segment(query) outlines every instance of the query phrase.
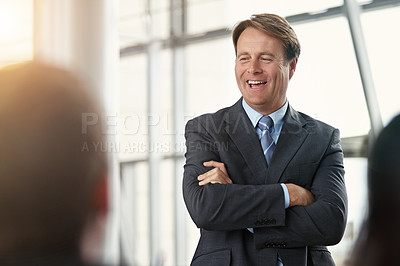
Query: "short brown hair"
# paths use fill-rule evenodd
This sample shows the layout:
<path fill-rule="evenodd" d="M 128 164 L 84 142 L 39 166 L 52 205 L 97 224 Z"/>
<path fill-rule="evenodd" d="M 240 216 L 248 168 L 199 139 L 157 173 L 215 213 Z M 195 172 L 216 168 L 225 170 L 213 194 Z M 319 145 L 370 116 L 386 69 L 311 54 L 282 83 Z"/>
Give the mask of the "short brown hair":
<path fill-rule="evenodd" d="M 296 34 L 286 19 L 274 14 L 257 14 L 251 16 L 250 19 L 242 21 L 235 26 L 232 33 L 232 37 L 236 55 L 237 53 L 237 43 L 240 36 L 243 31 L 248 27 L 252 27 L 274 37 L 279 39 L 282 43 L 287 61 L 290 61 L 291 59 L 299 57 L 300 53 L 300 44 Z"/>

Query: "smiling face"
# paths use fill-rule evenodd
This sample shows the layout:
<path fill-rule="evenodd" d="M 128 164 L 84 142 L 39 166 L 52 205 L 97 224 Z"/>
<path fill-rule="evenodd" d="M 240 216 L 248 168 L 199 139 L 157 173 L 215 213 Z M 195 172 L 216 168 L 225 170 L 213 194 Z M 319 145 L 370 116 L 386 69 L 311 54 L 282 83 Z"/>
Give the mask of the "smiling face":
<path fill-rule="evenodd" d="M 293 76 L 297 62 L 297 57 L 288 62 L 286 61 L 284 51 L 280 40 L 252 27 L 248 27 L 242 32 L 237 43 L 237 55 L 235 65 L 235 75 L 238 86 L 246 103 L 255 110 L 264 115 L 269 114 L 277 110 L 284 105 L 286 99 L 286 95 L 289 79 Z"/>

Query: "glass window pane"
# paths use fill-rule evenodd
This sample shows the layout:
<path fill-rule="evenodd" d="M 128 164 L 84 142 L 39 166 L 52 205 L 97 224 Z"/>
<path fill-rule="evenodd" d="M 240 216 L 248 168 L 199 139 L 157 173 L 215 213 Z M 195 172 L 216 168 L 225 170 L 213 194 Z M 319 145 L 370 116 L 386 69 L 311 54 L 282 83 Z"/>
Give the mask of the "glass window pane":
<path fill-rule="evenodd" d="M 316 0 L 301 1 L 295 0 L 283 0 L 279 1 L 273 0 L 266 0 L 262 1 L 256 0 L 248 0 L 244 1 L 240 0 L 228 0 L 226 4 L 228 21 L 228 25 L 233 25 L 239 21 L 244 19 L 248 19 L 252 14 L 267 13 L 274 13 L 284 17 L 304 13 L 309 13 L 320 12 L 328 9 L 328 8 L 340 6 L 343 4 L 343 0 L 328 0 L 324 1 Z"/>
<path fill-rule="evenodd" d="M 147 54 L 141 54 L 139 55 L 121 58 L 120 63 L 120 86 L 119 97 L 120 110 L 117 118 L 118 128 L 118 136 L 119 158 L 123 161 L 137 159 L 141 159 L 147 156 L 148 137 L 147 130 L 147 77 L 146 72 L 147 58 Z"/>
<path fill-rule="evenodd" d="M 295 109 L 332 125 L 340 129 L 341 133 L 341 137 L 347 137 L 367 134 L 370 128 L 369 119 L 357 64 L 349 31 L 347 21 L 343 16 L 338 18 L 309 23 L 294 25 L 294 28 L 301 42 L 302 50 L 297 66 L 296 72 L 289 83 L 288 94 L 288 99 Z"/>
<path fill-rule="evenodd" d="M 160 238 L 161 254 L 164 265 L 174 265 L 175 259 L 175 233 L 174 218 L 175 205 L 174 207 L 175 199 L 175 193 L 181 193 L 175 190 L 175 183 L 170 181 L 175 180 L 173 175 L 174 171 L 174 160 L 163 160 L 160 171 L 162 174 L 159 179 L 160 183 L 160 198 L 159 207 L 161 212 L 160 217 L 161 219 L 159 224 L 161 225 L 160 232 L 161 230 L 161 240 Z"/>
<path fill-rule="evenodd" d="M 157 95 L 156 102 L 152 103 L 158 106 L 159 112 L 158 114 L 150 114 L 156 119 L 154 125 L 158 130 L 159 134 L 159 138 L 156 143 L 152 143 L 151 151 L 162 153 L 164 155 L 172 154 L 174 150 L 171 144 L 175 132 L 173 128 L 173 118 L 172 99 L 173 95 L 172 90 L 172 73 L 171 66 L 172 68 L 171 54 L 171 50 L 164 50 L 160 52 L 159 57 L 157 61 L 157 77 L 154 77 L 153 81 L 155 86 L 157 89 Z"/>
<path fill-rule="evenodd" d="M 169 0 L 155 1 L 155 5 L 150 7 L 148 1 L 142 1 L 120 0 L 119 9 L 119 34 L 120 46 L 121 48 L 148 42 L 150 38 L 149 33 L 149 26 L 152 26 L 154 37 L 161 38 L 167 38 L 169 31 L 170 20 L 169 13 Z"/>
<path fill-rule="evenodd" d="M 367 158 L 345 158 L 344 163 L 346 172 L 345 176 L 345 180 L 348 196 L 348 216 L 347 225 L 344 236 L 340 243 L 337 245 L 328 247 L 337 265 L 346 265 L 345 262 L 351 251 L 354 243 L 361 228 L 362 223 L 366 213 L 367 203 Z"/>
<path fill-rule="evenodd" d="M 124 265 L 150 265 L 150 216 L 149 199 L 150 191 L 148 179 L 149 179 L 149 168 L 147 162 L 135 162 L 137 163 L 123 164 L 121 165 L 120 208 L 121 206 L 120 220 L 121 232 L 120 236 L 121 246 L 121 259 Z"/>
<path fill-rule="evenodd" d="M 146 28 L 145 17 L 141 15 L 131 14 L 124 17 L 121 16 L 119 22 L 119 44 L 121 48 L 128 47 L 137 44 L 143 43 L 148 40 Z"/>
<path fill-rule="evenodd" d="M 188 46 L 186 49 L 187 62 L 186 60 L 187 94 L 186 114 L 191 115 L 197 115 L 209 112 L 214 112 L 221 108 L 233 105 L 239 99 L 241 95 L 236 83 L 234 72 L 234 64 L 235 56 L 232 41 L 227 38 Z"/>
<path fill-rule="evenodd" d="M 400 38 L 400 33 L 397 26 L 400 25 L 400 7 L 397 7 L 364 13 L 361 18 L 370 62 L 376 91 L 384 124 L 387 124 L 395 115 L 400 113 L 400 105 L 398 100 L 400 97 L 400 88 L 398 79 L 399 75 L 399 69 L 398 62 L 400 62 L 400 53 L 398 53 Z"/>
<path fill-rule="evenodd" d="M 343 4 L 343 0 L 328 0 L 324 1 L 316 0 L 301 1 L 295 0 L 282 0 L 284 1 L 266 0 L 262 1 L 256 0 L 249 0 L 245 1 L 239 0 L 188 0 L 188 33 L 197 33 L 216 29 L 234 25 L 240 20 L 249 18 L 251 14 L 268 13 L 275 13 L 284 16 L 306 13 L 320 12 L 328 9 L 328 8 L 340 6 Z"/>
<path fill-rule="evenodd" d="M 198 0 L 189 0 L 187 6 L 187 30 L 189 34 L 197 33 L 201 32 L 205 32 L 226 27 L 226 14 L 227 6 L 223 0 L 214 0 L 210 1 Z"/>
<path fill-rule="evenodd" d="M 158 56 L 156 70 L 157 78 L 152 79 L 158 91 L 158 96 L 154 104 L 158 106 L 159 113 L 153 114 L 148 114 L 148 90 L 147 69 L 148 59 L 147 54 L 142 54 L 133 56 L 123 57 L 120 62 L 120 112 L 118 116 L 118 135 L 119 141 L 118 145 L 119 157 L 122 161 L 138 159 L 141 159 L 147 156 L 149 152 L 159 152 L 165 154 L 169 154 L 173 152 L 171 141 L 174 131 L 172 127 L 172 116 L 171 67 L 171 50 L 165 50 L 160 52 Z M 158 137 L 154 143 L 148 143 L 149 125 L 157 127 Z"/>

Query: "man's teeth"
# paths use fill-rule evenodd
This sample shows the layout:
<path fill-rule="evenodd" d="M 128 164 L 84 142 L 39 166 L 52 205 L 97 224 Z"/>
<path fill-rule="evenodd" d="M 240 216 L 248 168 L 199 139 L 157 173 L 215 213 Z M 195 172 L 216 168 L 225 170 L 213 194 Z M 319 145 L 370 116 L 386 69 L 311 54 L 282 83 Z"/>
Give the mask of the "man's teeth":
<path fill-rule="evenodd" d="M 259 81 L 250 81 L 249 79 L 248 84 L 252 85 L 263 84 L 267 82 Z"/>

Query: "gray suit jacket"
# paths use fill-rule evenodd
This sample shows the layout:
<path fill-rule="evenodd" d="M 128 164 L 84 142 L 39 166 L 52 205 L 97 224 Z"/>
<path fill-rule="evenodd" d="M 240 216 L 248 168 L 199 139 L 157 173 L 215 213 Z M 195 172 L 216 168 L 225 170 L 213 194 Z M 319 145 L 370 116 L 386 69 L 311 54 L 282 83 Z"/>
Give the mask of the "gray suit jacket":
<path fill-rule="evenodd" d="M 184 199 L 188 210 L 194 222 L 201 230 L 201 236 L 191 265 L 239 265 L 267 265 L 276 266 L 278 253 L 285 266 L 318 265 L 335 265 L 326 246 L 338 243 L 342 239 L 347 217 L 347 198 L 344 181 L 343 155 L 340 143 L 339 131 L 326 124 L 309 117 L 292 109 L 290 105 L 284 119 L 283 128 L 268 168 L 256 132 L 242 106 L 240 99 L 236 104 L 212 114 L 202 115 L 191 120 L 187 123 L 185 132 L 187 149 L 184 169 L 183 188 Z M 280 183 L 294 183 L 311 191 L 315 197 L 315 202 L 305 207 L 301 206 L 284 209 L 284 195 Z M 210 160 L 224 162 L 233 184 L 209 184 L 199 187 L 197 176 L 210 170 L 201 164 Z M 254 228 L 254 235 L 248 231 L 249 226 Z"/>

